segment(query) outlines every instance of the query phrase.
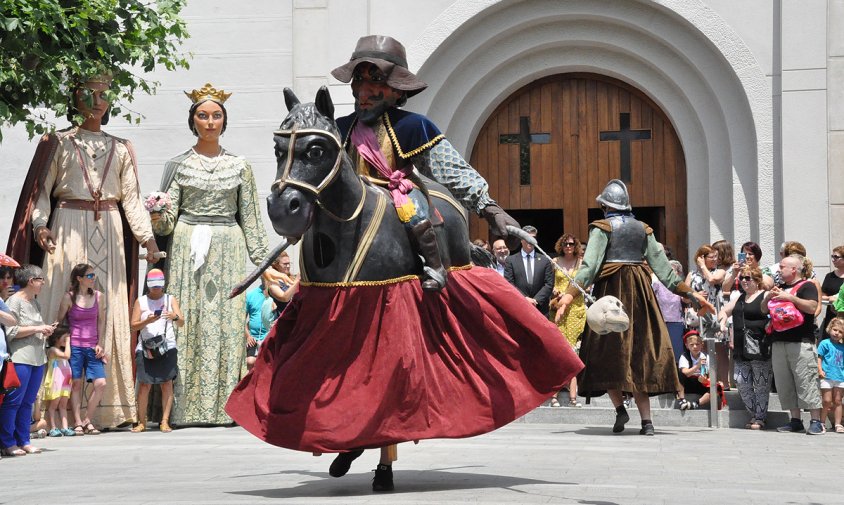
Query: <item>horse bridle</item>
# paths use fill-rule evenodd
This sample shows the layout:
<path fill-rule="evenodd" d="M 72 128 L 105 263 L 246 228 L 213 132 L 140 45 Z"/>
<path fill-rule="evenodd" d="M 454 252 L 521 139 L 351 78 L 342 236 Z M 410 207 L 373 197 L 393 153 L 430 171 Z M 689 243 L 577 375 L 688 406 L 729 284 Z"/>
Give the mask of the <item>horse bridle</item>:
<path fill-rule="evenodd" d="M 335 180 L 340 171 L 343 158 L 343 146 L 338 138 L 325 130 L 310 128 L 299 129 L 297 123 L 290 129 L 273 131 L 274 135 L 289 138 L 286 163 L 281 176 L 271 184 L 271 191 L 283 192 L 289 185 L 314 195 L 316 203 L 333 219 L 342 222 L 349 221 L 357 217 L 363 208 L 366 196 L 366 190 L 361 179 L 361 186 L 363 190 L 361 199 L 356 209 L 349 218 L 341 218 L 335 215 L 324 206 L 320 199 L 320 193 Z M 315 135 L 332 140 L 338 149 L 337 157 L 331 169 L 321 182 L 315 186 L 306 182 L 289 177 L 292 168 L 296 137 L 300 135 Z"/>

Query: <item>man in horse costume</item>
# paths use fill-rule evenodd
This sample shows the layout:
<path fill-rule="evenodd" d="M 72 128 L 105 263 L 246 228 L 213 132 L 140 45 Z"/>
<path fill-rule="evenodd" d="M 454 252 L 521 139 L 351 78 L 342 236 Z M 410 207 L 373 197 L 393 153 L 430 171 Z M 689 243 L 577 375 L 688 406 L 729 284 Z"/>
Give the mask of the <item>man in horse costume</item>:
<path fill-rule="evenodd" d="M 467 164 L 427 118 L 395 108 L 426 86 L 407 70 L 403 47 L 390 37 L 362 37 L 350 63 L 334 71 L 341 80 L 353 80 L 356 114 L 334 121 L 334 106 L 326 87 L 320 88 L 314 103 L 301 103 L 291 90 L 284 90 L 289 113 L 274 135 L 278 172 L 267 202 L 274 230 L 291 242 L 302 241 L 300 289 L 268 334 L 253 368 L 232 393 L 225 410 L 243 428 L 272 445 L 314 453 L 339 453 L 328 471 L 334 478 L 344 476 L 365 448 L 382 449 L 372 484 L 373 491 L 393 490 L 394 444 L 434 438 L 463 438 L 490 432 L 533 410 L 582 369 L 582 364 L 555 327 L 492 269 L 472 266 L 464 206 L 488 218 L 498 236 L 505 236 L 507 223 L 515 223 L 489 197 L 486 182 Z M 420 252 L 426 271 L 419 267 Z"/>
<path fill-rule="evenodd" d="M 439 219 L 435 212 L 430 212 L 425 187 L 413 172 L 413 168 L 445 186 L 466 209 L 487 219 L 493 239 L 507 236 L 506 225 L 520 226 L 489 196 L 487 182 L 457 151 L 434 124 L 425 116 L 401 110 L 407 99 L 423 91 L 428 86 L 408 70 L 404 46 L 390 36 L 372 35 L 360 38 L 349 62 L 333 70 L 332 75 L 344 83 L 350 82 L 355 102 L 355 113 L 336 119 L 346 148 L 356 165 L 358 173 L 390 189 L 400 219 L 409 231 L 412 241 L 425 261 L 423 289 L 432 290 L 443 289 L 447 278 L 442 263 L 433 226 Z"/>

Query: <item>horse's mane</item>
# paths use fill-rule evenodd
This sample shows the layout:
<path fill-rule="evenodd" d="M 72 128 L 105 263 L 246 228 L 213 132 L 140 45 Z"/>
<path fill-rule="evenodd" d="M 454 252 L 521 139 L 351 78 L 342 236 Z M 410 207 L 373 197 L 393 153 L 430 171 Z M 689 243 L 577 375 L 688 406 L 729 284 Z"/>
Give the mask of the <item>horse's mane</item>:
<path fill-rule="evenodd" d="M 295 126 L 299 129 L 308 128 L 325 130 L 329 132 L 340 139 L 340 132 L 333 118 L 325 116 L 319 111 L 314 103 L 301 103 L 295 105 L 284 120 L 280 127 L 281 130 L 290 130 Z"/>

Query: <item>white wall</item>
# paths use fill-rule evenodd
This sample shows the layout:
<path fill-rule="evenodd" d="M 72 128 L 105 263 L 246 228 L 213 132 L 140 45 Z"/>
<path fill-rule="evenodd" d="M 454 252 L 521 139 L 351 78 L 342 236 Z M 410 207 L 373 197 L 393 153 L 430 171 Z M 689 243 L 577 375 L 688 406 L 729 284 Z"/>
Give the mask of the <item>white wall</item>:
<path fill-rule="evenodd" d="M 113 118 L 104 129 L 114 135 L 130 139 L 134 144 L 138 157 L 141 188 L 144 194 L 157 189 L 165 161 L 174 155 L 189 148 L 196 141 L 186 125 L 190 101 L 182 91 L 200 88 L 206 81 L 233 93 L 226 104 L 230 122 L 221 143 L 230 151 L 246 157 L 252 164 L 262 202 L 275 175 L 275 163 L 272 144 L 272 133 L 286 113 L 281 90 L 293 82 L 292 15 L 292 0 L 251 0 L 247 3 L 222 0 L 192 0 L 183 12 L 191 37 L 182 48 L 192 54 L 190 70 L 155 72 L 148 77 L 161 83 L 156 96 L 140 95 L 127 107 L 145 116 L 140 125 L 132 127 L 121 118 Z M 37 141 L 29 141 L 23 128 L 3 128 L 4 141 L 0 144 L 0 179 L 7 181 L 6 190 L 0 194 L 0 212 L 7 218 L 0 220 L 0 243 L 5 247 L 16 202 Z M 272 246 L 279 241 L 264 211 L 265 223 Z M 68 126 L 63 120 L 59 127 Z"/>

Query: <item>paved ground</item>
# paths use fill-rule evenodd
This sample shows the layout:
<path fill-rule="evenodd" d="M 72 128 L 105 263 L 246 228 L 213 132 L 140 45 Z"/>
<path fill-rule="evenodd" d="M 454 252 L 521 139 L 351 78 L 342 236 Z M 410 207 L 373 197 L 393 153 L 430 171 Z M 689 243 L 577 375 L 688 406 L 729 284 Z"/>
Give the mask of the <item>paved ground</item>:
<path fill-rule="evenodd" d="M 516 423 L 490 434 L 466 440 L 440 440 L 401 445 L 395 466 L 396 492 L 374 495 L 369 487 L 378 451 L 366 451 L 345 478 L 333 479 L 326 474 L 332 456 L 315 457 L 266 445 L 239 428 L 189 428 L 168 434 L 119 432 L 93 436 L 40 440 L 44 454 L 0 459 L 0 504 L 230 504 L 281 503 L 338 504 L 484 503 L 625 504 L 844 504 L 841 480 L 844 436 L 831 433 L 821 436 L 688 427 L 659 429 L 656 437 L 642 437 L 631 427 L 621 435 L 612 435 L 607 427 Z"/>

